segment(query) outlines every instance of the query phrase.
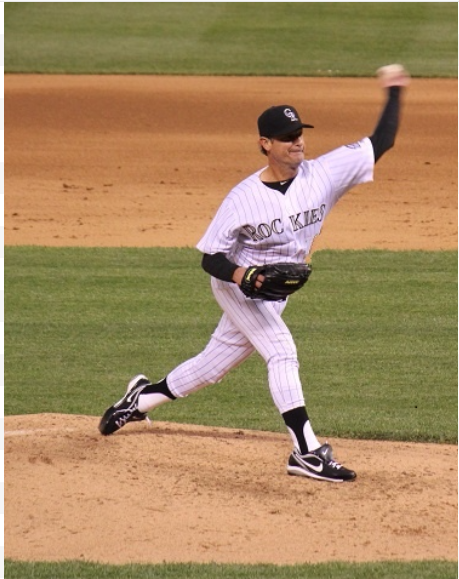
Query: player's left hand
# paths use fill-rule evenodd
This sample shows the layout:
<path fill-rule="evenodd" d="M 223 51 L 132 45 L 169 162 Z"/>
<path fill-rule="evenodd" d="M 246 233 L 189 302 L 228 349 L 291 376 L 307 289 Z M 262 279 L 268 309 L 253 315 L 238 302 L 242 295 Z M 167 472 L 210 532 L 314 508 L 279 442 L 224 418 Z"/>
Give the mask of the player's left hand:
<path fill-rule="evenodd" d="M 397 86 L 404 87 L 409 85 L 410 81 L 410 76 L 407 70 L 400 64 L 391 64 L 379 68 L 376 72 L 378 79 L 380 83 L 383 88 L 389 88 L 393 86 Z"/>

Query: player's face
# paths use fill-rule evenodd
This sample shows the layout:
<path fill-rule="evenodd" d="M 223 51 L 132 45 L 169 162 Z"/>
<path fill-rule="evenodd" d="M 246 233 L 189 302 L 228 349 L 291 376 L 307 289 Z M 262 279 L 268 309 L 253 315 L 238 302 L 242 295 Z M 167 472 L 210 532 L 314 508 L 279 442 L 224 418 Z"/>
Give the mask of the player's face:
<path fill-rule="evenodd" d="M 304 148 L 303 131 L 301 129 L 292 133 L 267 140 L 265 147 L 270 153 L 270 157 L 278 163 L 285 163 L 291 165 L 299 165 L 304 159 Z"/>

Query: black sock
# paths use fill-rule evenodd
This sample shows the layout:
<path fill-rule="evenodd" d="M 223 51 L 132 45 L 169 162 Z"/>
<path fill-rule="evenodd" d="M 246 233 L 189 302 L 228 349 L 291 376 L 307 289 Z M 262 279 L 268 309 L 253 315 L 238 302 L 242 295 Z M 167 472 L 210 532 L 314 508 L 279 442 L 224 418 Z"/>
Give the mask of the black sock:
<path fill-rule="evenodd" d="M 304 427 L 309 418 L 305 407 L 303 406 L 283 413 L 282 416 L 286 425 L 294 435 L 296 438 L 301 454 L 305 454 L 309 451 L 304 433 Z"/>
<path fill-rule="evenodd" d="M 142 394 L 147 394 L 160 393 L 174 401 L 176 398 L 171 392 L 168 388 L 166 378 L 165 378 L 159 382 L 155 384 L 148 385 L 142 390 Z"/>

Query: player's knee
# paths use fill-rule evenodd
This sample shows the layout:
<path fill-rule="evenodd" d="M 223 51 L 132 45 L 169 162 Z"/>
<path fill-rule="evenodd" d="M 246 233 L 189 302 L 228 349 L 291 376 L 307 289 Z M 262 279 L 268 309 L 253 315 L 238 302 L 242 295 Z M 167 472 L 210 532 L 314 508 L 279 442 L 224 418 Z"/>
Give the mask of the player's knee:
<path fill-rule="evenodd" d="M 269 372 L 283 372 L 288 374 L 291 371 L 298 371 L 299 364 L 296 352 L 292 352 L 290 353 L 277 353 L 269 359 L 267 364 Z"/>

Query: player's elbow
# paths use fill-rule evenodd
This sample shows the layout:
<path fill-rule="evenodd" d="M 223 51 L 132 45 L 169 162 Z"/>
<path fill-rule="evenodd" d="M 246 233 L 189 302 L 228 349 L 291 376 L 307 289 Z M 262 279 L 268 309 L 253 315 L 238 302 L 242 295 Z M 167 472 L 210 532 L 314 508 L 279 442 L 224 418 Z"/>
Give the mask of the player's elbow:
<path fill-rule="evenodd" d="M 209 267 L 210 269 L 211 259 L 211 255 L 207 254 L 204 254 L 201 261 L 201 266 L 202 268 L 205 272 L 210 274 Z"/>
<path fill-rule="evenodd" d="M 394 147 L 395 143 L 395 133 L 391 135 L 385 135 L 384 138 L 380 138 L 376 135 L 370 136 L 370 141 L 372 142 L 373 148 L 374 153 L 375 163 L 382 157 L 382 155 Z"/>

